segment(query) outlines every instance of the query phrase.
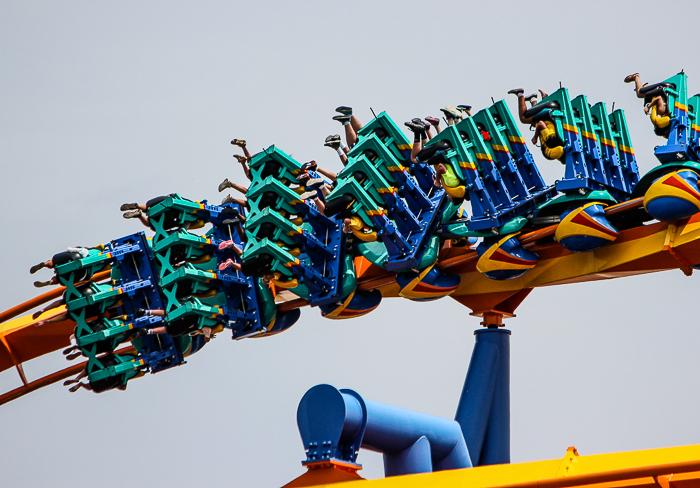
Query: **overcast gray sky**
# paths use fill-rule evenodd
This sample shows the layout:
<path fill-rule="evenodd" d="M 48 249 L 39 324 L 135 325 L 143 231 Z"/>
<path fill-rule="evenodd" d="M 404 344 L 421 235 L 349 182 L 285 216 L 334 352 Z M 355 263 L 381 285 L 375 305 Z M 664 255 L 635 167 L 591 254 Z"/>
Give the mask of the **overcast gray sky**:
<path fill-rule="evenodd" d="M 233 137 L 247 139 L 253 152 L 274 143 L 300 161 L 314 160 L 340 170 L 336 155 L 322 145 L 325 137 L 342 129 L 332 118 L 336 105 L 352 105 L 363 121 L 385 109 L 398 124 L 415 116 L 437 115 L 444 104 L 471 104 L 478 110 L 505 96 L 514 111 L 516 98 L 505 94 L 511 88 L 555 90 L 561 81 L 572 93 L 625 108 L 641 172 L 654 167 L 653 146 L 660 144 L 631 89 L 621 79 L 637 70 L 652 83 L 686 69 L 690 95 L 700 90 L 700 63 L 694 49 L 699 5 L 696 1 L 480 2 L 133 2 L 2 2 L 0 9 L 0 227 L 0 311 L 36 296 L 28 267 L 71 245 L 92 245 L 142 230 L 137 222 L 121 219 L 119 205 L 175 191 L 188 198 L 220 200 L 216 187 L 223 178 L 244 179 L 229 142 Z M 303 450 L 296 426 L 296 407 L 304 393 L 319 382 L 356 390 L 366 398 L 449 418 L 454 415 L 479 322 L 451 298 L 425 304 L 390 298 L 368 317 L 338 322 L 322 319 L 316 309 L 307 309 L 291 330 L 270 338 L 232 342 L 225 332 L 182 367 L 131 382 L 127 392 L 70 394 L 57 384 L 0 407 L 0 482 L 3 486 L 114 487 L 136 482 L 153 486 L 280 486 L 302 473 Z M 700 361 L 698 354 L 697 279 L 675 271 L 639 277 L 534 290 L 507 325 L 512 334 L 512 461 L 519 462 L 562 457 L 570 444 L 587 454 L 700 443 Z M 31 379 L 67 365 L 60 353 L 25 366 Z M 381 455 L 360 453 L 367 477 L 382 477 Z M 564 167 L 534 155 L 547 182 L 561 178 Z M 20 385 L 16 373 L 0 373 L 0 392 Z"/>

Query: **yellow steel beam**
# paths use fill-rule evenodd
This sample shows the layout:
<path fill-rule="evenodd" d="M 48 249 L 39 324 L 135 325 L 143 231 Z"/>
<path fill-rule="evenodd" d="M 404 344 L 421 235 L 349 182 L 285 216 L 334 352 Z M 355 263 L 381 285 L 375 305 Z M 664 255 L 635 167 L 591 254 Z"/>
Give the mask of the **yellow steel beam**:
<path fill-rule="evenodd" d="M 646 487 L 675 488 L 700 487 L 700 445 L 596 455 L 579 456 L 574 448 L 569 448 L 563 459 L 516 464 L 491 466 L 394 477 L 375 480 L 341 481 L 343 488 L 549 488 L 580 487 L 594 485 L 598 488 L 629 487 L 641 488 Z M 315 472 L 313 477 L 301 476 L 288 485 L 298 487 L 308 486 L 325 487 L 339 486 L 337 480 L 330 477 L 326 479 L 319 472 Z"/>

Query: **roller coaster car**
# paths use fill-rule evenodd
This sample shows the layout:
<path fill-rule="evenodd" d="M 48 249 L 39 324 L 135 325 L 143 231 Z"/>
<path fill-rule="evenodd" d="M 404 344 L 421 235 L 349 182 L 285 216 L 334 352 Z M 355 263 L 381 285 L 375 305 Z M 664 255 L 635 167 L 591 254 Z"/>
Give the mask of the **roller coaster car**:
<path fill-rule="evenodd" d="M 101 393 L 116 388 L 121 389 L 125 389 L 128 381 L 141 373 L 144 363 L 131 354 L 108 354 L 99 358 L 91 358 L 86 366 L 89 380 L 92 391 L 96 393 Z"/>
<path fill-rule="evenodd" d="M 364 153 L 372 160 L 377 155 L 391 171 L 396 172 L 401 179 L 406 178 L 401 175 L 404 171 L 403 166 L 408 167 L 410 173 L 415 179 L 418 186 L 424 192 L 429 192 L 433 183 L 433 173 L 429 167 L 413 165 L 411 159 L 412 145 L 406 137 L 386 113 L 384 111 L 363 127 L 358 133 L 358 142 L 349 153 L 347 157 L 358 157 Z M 368 150 L 372 150 L 375 154 L 371 154 Z M 413 182 L 408 184 L 413 187 Z"/>
<path fill-rule="evenodd" d="M 158 197 L 147 202 L 149 222 L 155 233 L 153 240 L 154 244 L 166 237 L 174 230 L 184 226 L 190 229 L 201 228 L 205 223 L 197 213 L 206 205 L 204 204 L 185 199 L 176 194 L 171 194 L 164 197 Z"/>
<path fill-rule="evenodd" d="M 539 103 L 524 112 L 524 117 L 529 118 L 534 116 L 538 114 L 544 110 L 560 110 L 560 105 L 558 101 L 554 100 Z"/>
<path fill-rule="evenodd" d="M 646 86 L 639 90 L 640 94 L 645 96 L 645 104 L 652 101 L 654 97 L 661 96 L 667 107 L 667 113 L 664 117 L 668 117 L 668 126 L 652 120 L 656 134 L 667 139 L 666 145 L 657 146 L 654 151 L 656 157 L 663 164 L 682 162 L 694 159 L 689 138 L 689 121 L 687 91 L 687 76 L 682 72 L 660 83 Z M 657 115 L 658 119 L 662 117 Z"/>
<path fill-rule="evenodd" d="M 535 123 L 540 122 L 544 122 L 547 127 L 547 131 L 541 131 L 541 150 L 542 154 L 546 159 L 553 160 L 558 160 L 564 163 L 565 151 L 565 142 L 557 131 L 556 122 L 552 117 L 550 110 L 544 110 L 534 115 L 532 119 Z"/>
<path fill-rule="evenodd" d="M 139 318 L 131 321 L 126 321 L 126 315 L 113 319 L 101 318 L 89 321 L 83 325 L 77 325 L 74 333 L 77 344 L 83 354 L 87 357 L 92 357 L 97 355 L 114 351 L 118 345 L 127 341 L 140 329 L 162 321 L 159 317 L 148 316 Z"/>
<path fill-rule="evenodd" d="M 261 152 L 253 156 L 249 164 L 253 182 L 249 190 L 254 190 L 257 185 L 268 178 L 271 177 L 281 182 L 282 184 L 287 185 L 296 180 L 296 176 L 302 172 L 302 165 L 297 162 L 283 151 L 272 145 Z"/>
<path fill-rule="evenodd" d="M 209 238 L 194 235 L 181 228 L 160 241 L 152 247 L 160 266 L 160 277 L 162 278 L 166 275 L 174 272 L 177 266 L 188 262 L 194 264 L 201 264 L 210 261 L 212 258 L 216 247 Z"/>
<path fill-rule="evenodd" d="M 103 252 L 98 249 L 93 248 L 88 250 L 88 255 L 84 257 L 79 252 L 69 251 L 65 251 L 54 255 L 51 260 L 55 268 L 56 275 L 63 284 L 72 284 L 87 280 L 96 273 L 110 269 L 114 260 L 111 254 L 107 251 Z"/>

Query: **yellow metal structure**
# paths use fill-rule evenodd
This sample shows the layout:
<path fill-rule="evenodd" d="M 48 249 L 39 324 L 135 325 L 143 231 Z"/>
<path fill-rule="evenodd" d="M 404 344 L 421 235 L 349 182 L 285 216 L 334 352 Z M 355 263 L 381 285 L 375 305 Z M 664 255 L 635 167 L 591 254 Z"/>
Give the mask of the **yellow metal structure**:
<path fill-rule="evenodd" d="M 452 470 L 372 480 L 359 479 L 357 474 L 348 473 L 343 466 L 332 466 L 329 462 L 324 466 L 315 467 L 283 488 L 315 486 L 320 487 L 367 488 L 554 488 L 577 487 L 614 488 L 700 488 L 700 445 L 688 446 L 587 456 L 579 456 L 575 448 L 570 447 L 562 459 L 516 464 L 488 466 L 466 469 Z"/>

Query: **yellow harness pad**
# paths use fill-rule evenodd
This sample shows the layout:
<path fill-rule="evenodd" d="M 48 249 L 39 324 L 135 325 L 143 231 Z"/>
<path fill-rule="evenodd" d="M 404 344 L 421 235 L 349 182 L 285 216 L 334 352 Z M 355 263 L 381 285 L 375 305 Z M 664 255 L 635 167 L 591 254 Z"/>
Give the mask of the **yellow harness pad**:
<path fill-rule="evenodd" d="M 549 121 L 545 121 L 546 128 L 540 132 L 540 140 L 542 147 L 542 153 L 547 159 L 554 160 L 558 160 L 564 156 L 564 147 L 560 145 L 551 148 L 547 142 L 557 137 L 556 128 L 554 124 Z"/>
<path fill-rule="evenodd" d="M 466 186 L 458 186 L 454 187 L 450 186 L 447 186 L 443 179 L 443 186 L 447 194 L 452 197 L 460 199 L 464 197 L 466 193 Z"/>
<path fill-rule="evenodd" d="M 651 121 L 654 126 L 661 129 L 666 128 L 670 123 L 670 116 L 658 116 L 657 110 L 657 106 L 655 104 L 652 108 L 650 116 Z"/>
<path fill-rule="evenodd" d="M 377 240 L 377 232 L 365 232 L 365 228 L 364 224 L 360 218 L 355 216 L 350 217 L 351 222 L 349 226 L 354 236 L 360 240 L 366 242 L 373 242 Z"/>

